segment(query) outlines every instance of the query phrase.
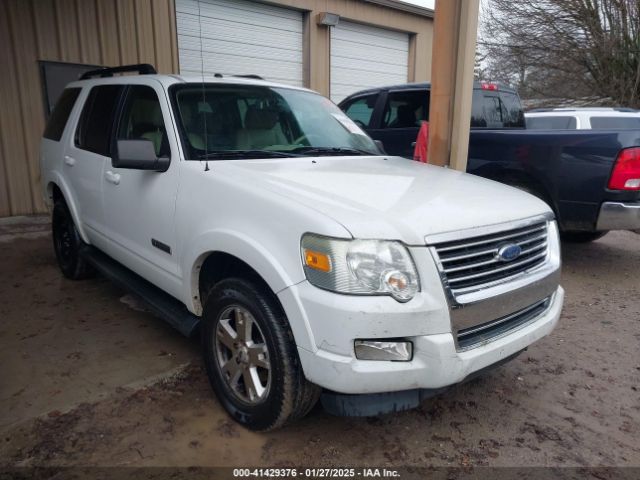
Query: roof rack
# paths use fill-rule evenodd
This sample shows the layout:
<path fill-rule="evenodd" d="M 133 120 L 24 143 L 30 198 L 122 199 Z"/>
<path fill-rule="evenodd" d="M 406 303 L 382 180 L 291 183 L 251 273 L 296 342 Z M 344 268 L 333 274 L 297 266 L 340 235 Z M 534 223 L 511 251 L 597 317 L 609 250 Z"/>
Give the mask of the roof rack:
<path fill-rule="evenodd" d="M 115 67 L 106 67 L 85 72 L 79 78 L 79 80 L 84 80 L 96 77 L 104 78 L 113 76 L 113 74 L 120 73 L 136 72 L 141 75 L 150 74 L 156 74 L 157 72 L 154 66 L 150 64 L 136 64 L 132 65 L 127 65 Z"/>
<path fill-rule="evenodd" d="M 233 77 L 241 78 L 254 79 L 259 80 L 263 80 L 265 79 L 261 76 L 256 74 L 242 74 L 238 75 L 233 75 Z"/>

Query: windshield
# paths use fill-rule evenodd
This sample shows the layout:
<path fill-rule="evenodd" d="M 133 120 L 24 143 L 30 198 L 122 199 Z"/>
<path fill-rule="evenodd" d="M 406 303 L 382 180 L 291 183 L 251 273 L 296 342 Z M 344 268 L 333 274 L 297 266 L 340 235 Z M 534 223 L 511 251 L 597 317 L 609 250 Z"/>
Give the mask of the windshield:
<path fill-rule="evenodd" d="M 190 160 L 242 158 L 293 157 L 303 155 L 379 155 L 380 151 L 372 140 L 332 102 L 318 94 L 294 89 L 247 85 L 215 84 L 192 84 L 172 86 L 171 94 L 186 158 Z"/>

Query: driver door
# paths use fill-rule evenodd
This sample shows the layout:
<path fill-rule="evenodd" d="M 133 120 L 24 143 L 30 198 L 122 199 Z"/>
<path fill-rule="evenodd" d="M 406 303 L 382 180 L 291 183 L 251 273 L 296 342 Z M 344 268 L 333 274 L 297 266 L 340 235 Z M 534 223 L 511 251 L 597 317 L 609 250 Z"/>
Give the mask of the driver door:
<path fill-rule="evenodd" d="M 176 238 L 174 219 L 179 177 L 179 160 L 177 143 L 170 124 L 169 106 L 164 92 L 160 85 L 153 87 L 147 84 L 133 84 L 127 86 L 123 103 L 116 126 L 112 146 L 116 148 L 117 140 L 148 140 L 153 142 L 157 157 L 167 156 L 172 159 L 168 170 L 164 172 L 119 168 L 114 167 L 112 161 L 105 162 L 103 177 L 103 201 L 104 221 L 108 243 L 109 254 L 142 276 L 176 296 L 180 295 L 180 276 L 175 248 Z"/>

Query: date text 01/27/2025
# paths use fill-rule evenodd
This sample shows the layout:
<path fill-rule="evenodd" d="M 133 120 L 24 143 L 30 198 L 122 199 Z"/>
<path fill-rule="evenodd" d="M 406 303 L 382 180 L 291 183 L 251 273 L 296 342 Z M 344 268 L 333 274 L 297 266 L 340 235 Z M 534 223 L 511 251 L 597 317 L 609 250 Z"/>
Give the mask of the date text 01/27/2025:
<path fill-rule="evenodd" d="M 366 478 L 399 478 L 400 474 L 397 470 L 382 468 L 310 468 L 301 469 L 291 468 L 260 468 L 250 469 L 234 469 L 233 474 L 234 478 L 293 478 L 297 477 L 312 478 L 355 478 L 359 477 Z"/>

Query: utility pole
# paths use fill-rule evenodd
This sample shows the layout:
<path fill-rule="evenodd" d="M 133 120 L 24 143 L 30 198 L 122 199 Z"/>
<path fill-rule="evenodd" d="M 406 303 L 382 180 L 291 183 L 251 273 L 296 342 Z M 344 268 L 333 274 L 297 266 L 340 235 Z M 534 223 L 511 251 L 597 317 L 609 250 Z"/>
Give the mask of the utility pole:
<path fill-rule="evenodd" d="M 479 9 L 479 0 L 436 0 L 435 9 L 435 20 L 432 51 L 432 81 L 430 98 L 429 129 L 429 163 L 452 168 L 457 170 L 466 171 L 473 90 L 474 69 Z"/>

